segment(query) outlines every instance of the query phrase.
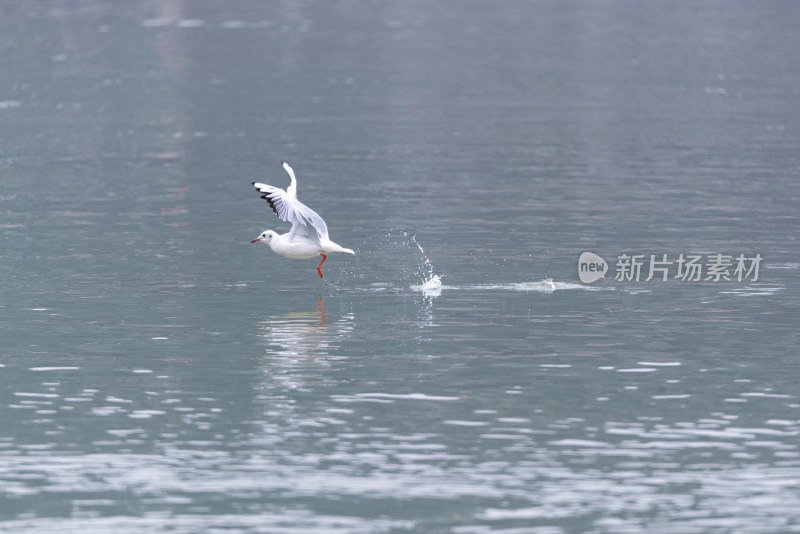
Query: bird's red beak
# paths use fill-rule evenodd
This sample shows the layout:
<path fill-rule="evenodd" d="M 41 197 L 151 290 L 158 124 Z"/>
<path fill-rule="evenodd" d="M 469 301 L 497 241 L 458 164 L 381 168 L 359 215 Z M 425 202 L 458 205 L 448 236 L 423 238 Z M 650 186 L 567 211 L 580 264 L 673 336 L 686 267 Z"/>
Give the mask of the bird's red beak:
<path fill-rule="evenodd" d="M 251 243 L 254 243 L 260 241 L 260 238 L 256 238 L 252 240 Z"/>

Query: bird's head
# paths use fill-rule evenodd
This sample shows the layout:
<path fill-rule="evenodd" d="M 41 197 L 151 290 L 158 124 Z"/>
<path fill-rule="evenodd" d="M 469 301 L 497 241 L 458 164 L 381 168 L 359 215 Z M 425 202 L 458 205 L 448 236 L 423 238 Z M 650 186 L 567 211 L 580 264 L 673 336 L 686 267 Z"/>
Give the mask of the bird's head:
<path fill-rule="evenodd" d="M 270 230 L 265 230 L 267 231 L 262 232 L 259 236 L 251 241 L 251 243 L 259 242 L 264 242 L 268 244 L 272 241 L 273 238 L 277 235 L 274 231 Z"/>

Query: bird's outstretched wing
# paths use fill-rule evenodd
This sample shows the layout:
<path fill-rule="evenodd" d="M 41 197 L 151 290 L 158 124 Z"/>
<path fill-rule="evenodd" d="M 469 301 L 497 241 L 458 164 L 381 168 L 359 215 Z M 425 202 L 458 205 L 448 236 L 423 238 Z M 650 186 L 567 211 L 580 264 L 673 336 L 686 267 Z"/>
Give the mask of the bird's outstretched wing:
<path fill-rule="evenodd" d="M 287 163 L 283 162 L 283 167 L 289 175 L 291 182 L 286 191 L 277 187 L 252 181 L 253 186 L 262 194 L 261 198 L 267 201 L 272 209 L 280 219 L 291 223 L 290 239 L 300 236 L 316 241 L 328 238 L 328 232 L 326 223 L 317 213 L 297 199 L 297 184 L 293 170 Z"/>

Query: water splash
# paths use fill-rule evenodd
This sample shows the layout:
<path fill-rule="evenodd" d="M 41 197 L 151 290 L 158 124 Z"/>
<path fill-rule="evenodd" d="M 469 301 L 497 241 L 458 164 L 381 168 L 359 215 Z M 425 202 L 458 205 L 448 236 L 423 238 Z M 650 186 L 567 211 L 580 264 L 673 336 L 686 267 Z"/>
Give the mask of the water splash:
<path fill-rule="evenodd" d="M 404 293 L 412 289 L 418 290 L 436 275 L 431 261 L 415 236 L 401 226 L 390 230 L 381 237 L 367 239 L 358 247 L 357 256 L 342 258 L 328 269 L 333 273 L 322 281 L 329 290 L 336 291 L 348 290 L 374 292 L 393 292 Z M 340 266 L 340 270 L 337 274 L 332 270 L 336 266 Z"/>
<path fill-rule="evenodd" d="M 433 265 L 422 247 L 414 235 L 410 238 L 409 243 L 413 243 L 417 248 L 421 255 L 421 260 L 418 269 L 418 274 L 420 277 L 420 285 L 411 285 L 411 289 L 421 291 L 425 297 L 437 297 L 441 295 L 442 285 L 441 278 L 434 273 Z M 408 234 L 404 231 L 404 236 Z"/>
<path fill-rule="evenodd" d="M 466 291 L 492 291 L 496 290 L 529 292 L 551 293 L 564 290 L 573 290 L 577 289 L 591 291 L 602 291 L 613 290 L 616 288 L 610 287 L 596 287 L 582 284 L 563 282 L 556 282 L 551 278 L 547 278 L 540 281 L 513 283 L 489 284 L 463 285 L 452 286 L 448 285 L 443 285 L 441 279 L 436 275 L 432 275 L 430 278 L 420 285 L 411 286 L 412 289 L 420 291 L 425 295 L 439 296 L 443 290 Z"/>
<path fill-rule="evenodd" d="M 411 236 L 410 242 L 414 243 L 422 255 L 423 260 L 423 265 L 421 265 L 421 269 L 425 268 L 424 269 L 428 275 L 428 280 L 434 276 L 433 269 L 432 265 L 430 261 L 422 247 L 417 240 L 415 236 Z"/>
<path fill-rule="evenodd" d="M 416 289 L 422 291 L 423 295 L 427 297 L 437 297 L 441 295 L 442 288 L 442 284 L 441 280 L 439 276 L 434 274 L 433 276 L 426 281 L 420 286 L 412 286 L 412 289 Z"/>

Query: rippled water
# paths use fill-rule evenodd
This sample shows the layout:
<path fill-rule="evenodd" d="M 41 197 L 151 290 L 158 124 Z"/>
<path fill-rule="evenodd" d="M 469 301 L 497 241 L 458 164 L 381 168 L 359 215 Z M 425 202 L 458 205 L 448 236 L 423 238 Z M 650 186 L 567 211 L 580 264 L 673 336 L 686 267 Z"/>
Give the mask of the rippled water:
<path fill-rule="evenodd" d="M 3 242 L 0 299 L 0 532 L 422 532 L 546 534 L 580 532 L 800 532 L 800 400 L 797 383 L 800 168 L 796 10 L 792 4 L 739 2 L 667 3 L 460 2 L 458 8 L 421 2 L 302 3 L 174 1 L 6 6 L 0 21 L 0 233 Z M 326 218 L 333 239 L 358 254 L 329 256 L 320 281 L 313 260 L 287 260 L 249 241 L 265 229 L 287 230 L 249 185 L 253 179 L 285 187 L 280 161 L 290 161 L 298 175 L 300 198 Z M 594 284 L 580 283 L 577 260 L 587 250 L 613 263 L 622 254 L 762 255 L 759 278 L 740 281 L 616 281 L 613 270 Z"/>

